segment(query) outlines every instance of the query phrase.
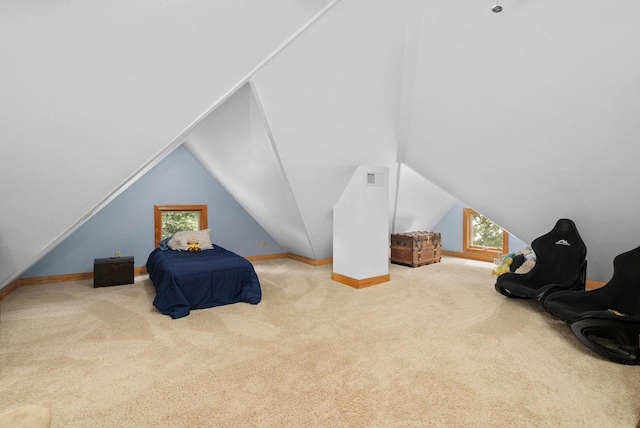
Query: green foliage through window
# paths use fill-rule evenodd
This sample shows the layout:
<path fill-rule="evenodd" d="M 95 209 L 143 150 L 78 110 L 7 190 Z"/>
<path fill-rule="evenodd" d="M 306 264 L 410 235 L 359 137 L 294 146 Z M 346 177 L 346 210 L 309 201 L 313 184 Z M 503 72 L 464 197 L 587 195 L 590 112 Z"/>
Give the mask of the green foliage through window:
<path fill-rule="evenodd" d="M 164 211 L 162 214 L 162 240 L 180 231 L 200 230 L 200 213 L 196 211 Z"/>
<path fill-rule="evenodd" d="M 472 217 L 471 240 L 471 244 L 477 247 L 497 249 L 502 249 L 503 243 L 503 229 L 480 214 L 474 214 Z"/>

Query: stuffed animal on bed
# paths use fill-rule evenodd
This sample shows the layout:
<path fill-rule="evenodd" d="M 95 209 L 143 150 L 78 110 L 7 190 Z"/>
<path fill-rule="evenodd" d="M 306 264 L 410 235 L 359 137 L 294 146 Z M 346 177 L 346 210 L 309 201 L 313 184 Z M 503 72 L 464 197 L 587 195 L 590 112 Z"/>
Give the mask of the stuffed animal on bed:
<path fill-rule="evenodd" d="M 195 236 L 190 236 L 187 241 L 187 251 L 190 252 L 199 252 L 202 250 L 201 249 L 198 242 L 198 238 Z"/>

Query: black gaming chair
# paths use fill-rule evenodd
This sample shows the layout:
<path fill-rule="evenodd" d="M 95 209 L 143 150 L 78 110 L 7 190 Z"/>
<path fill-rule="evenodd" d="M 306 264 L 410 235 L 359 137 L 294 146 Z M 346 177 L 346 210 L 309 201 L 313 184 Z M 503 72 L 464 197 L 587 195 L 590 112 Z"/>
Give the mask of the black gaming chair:
<path fill-rule="evenodd" d="M 551 313 L 569 324 L 573 333 L 587 347 L 598 354 L 616 363 L 635 365 L 640 365 L 640 247 L 614 257 L 614 273 L 609 282 L 599 289 L 579 292 L 563 291 L 552 294 L 544 300 L 543 306 Z"/>
<path fill-rule="evenodd" d="M 574 222 L 568 219 L 559 219 L 553 229 L 546 234 L 537 238 L 532 242 L 531 247 L 536 255 L 536 264 L 527 274 L 520 274 L 509 272 L 503 274 L 498 277 L 495 286 L 496 290 L 507 297 L 537 299 L 541 301 L 551 293 L 561 290 L 584 290 L 586 277 L 586 255 L 587 249 L 578 232 Z"/>

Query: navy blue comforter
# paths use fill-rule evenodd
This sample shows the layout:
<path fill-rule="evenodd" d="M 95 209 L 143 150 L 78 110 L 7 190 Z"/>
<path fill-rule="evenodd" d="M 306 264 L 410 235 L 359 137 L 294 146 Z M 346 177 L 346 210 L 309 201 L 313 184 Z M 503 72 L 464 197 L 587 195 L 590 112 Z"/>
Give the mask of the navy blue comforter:
<path fill-rule="evenodd" d="M 183 251 L 163 250 L 156 248 L 149 256 L 146 266 L 150 278 L 156 289 L 156 295 L 153 304 L 161 312 L 175 319 L 189 315 L 191 309 L 200 309 L 240 302 L 259 303 L 261 299 L 261 289 L 259 281 L 252 264 L 247 260 L 230 251 L 215 245 L 214 249 L 193 253 Z"/>

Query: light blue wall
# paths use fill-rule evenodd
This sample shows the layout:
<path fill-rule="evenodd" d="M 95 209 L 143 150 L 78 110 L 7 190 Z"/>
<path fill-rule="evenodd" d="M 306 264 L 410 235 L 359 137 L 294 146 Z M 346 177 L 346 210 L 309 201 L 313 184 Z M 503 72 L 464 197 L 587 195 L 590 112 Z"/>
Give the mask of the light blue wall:
<path fill-rule="evenodd" d="M 463 250 L 462 240 L 463 216 L 463 209 L 470 206 L 460 201 L 458 201 L 440 221 L 434 226 L 433 231 L 441 233 L 442 243 L 442 249 L 447 251 L 462 252 Z M 525 243 L 510 233 L 508 240 L 509 252 L 517 252 L 530 245 Z"/>
<path fill-rule="evenodd" d="M 191 204 L 208 204 L 208 225 L 211 229 L 213 243 L 243 256 L 280 253 L 285 251 L 201 165 L 185 148 L 179 147 L 96 214 L 25 273 L 23 277 L 45 276 L 93 271 L 93 259 L 113 256 L 115 251 L 120 251 L 123 256 L 134 256 L 136 267 L 145 265 L 148 256 L 154 247 L 154 205 Z M 262 246 L 263 241 L 267 241 L 267 247 Z"/>

